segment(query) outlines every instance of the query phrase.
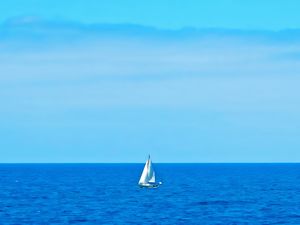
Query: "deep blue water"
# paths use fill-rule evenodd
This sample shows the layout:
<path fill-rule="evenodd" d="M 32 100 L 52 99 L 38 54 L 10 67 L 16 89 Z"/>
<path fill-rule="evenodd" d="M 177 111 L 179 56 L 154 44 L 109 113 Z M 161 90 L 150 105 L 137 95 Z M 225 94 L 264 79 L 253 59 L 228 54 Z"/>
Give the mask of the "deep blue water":
<path fill-rule="evenodd" d="M 144 164 L 0 164 L 0 224 L 159 224 L 300 224 L 300 164 L 154 164 L 158 179 L 165 183 L 158 189 L 141 189 L 136 185 Z"/>

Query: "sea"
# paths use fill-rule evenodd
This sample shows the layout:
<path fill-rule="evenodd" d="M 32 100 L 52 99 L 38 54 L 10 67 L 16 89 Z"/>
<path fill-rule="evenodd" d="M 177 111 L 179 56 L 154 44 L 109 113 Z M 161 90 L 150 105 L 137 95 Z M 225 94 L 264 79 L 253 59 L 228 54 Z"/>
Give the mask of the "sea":
<path fill-rule="evenodd" d="M 154 167 L 157 179 L 164 183 L 158 188 L 154 189 L 140 188 L 137 183 L 144 166 L 143 164 L 0 164 L 0 225 L 47 224 L 80 224 L 84 225 L 107 224 L 155 224 L 159 225 L 170 224 L 204 224 L 300 224 L 300 164 L 213 164 L 162 164 L 156 163 Z"/>

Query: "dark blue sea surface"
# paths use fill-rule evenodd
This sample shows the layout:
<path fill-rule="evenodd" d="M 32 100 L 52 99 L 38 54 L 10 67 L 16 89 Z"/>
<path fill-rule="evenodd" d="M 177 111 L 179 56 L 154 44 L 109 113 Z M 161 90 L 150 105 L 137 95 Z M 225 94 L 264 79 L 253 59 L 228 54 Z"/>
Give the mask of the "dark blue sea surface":
<path fill-rule="evenodd" d="M 0 164 L 0 224 L 105 224 L 300 224 L 300 164 L 154 164 L 158 180 L 163 181 L 163 185 L 156 189 L 139 188 L 137 184 L 144 165 L 140 164 Z"/>

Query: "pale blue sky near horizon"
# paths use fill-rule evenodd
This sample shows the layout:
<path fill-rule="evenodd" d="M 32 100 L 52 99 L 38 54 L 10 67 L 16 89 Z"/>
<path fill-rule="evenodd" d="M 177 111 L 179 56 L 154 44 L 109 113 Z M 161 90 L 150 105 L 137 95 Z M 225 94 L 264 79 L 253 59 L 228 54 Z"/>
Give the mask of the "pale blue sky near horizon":
<path fill-rule="evenodd" d="M 150 153 L 155 162 L 300 162 L 300 120 L 299 116 L 300 110 L 300 18 L 298 1 L 292 0 L 239 1 L 235 0 L 203 1 L 157 1 L 145 2 L 133 0 L 123 1 L 70 0 L 62 1 L 13 0 L 2 3 L 0 13 L 0 163 L 45 162 L 143 162 Z M 196 29 L 181 29 L 190 27 Z"/>

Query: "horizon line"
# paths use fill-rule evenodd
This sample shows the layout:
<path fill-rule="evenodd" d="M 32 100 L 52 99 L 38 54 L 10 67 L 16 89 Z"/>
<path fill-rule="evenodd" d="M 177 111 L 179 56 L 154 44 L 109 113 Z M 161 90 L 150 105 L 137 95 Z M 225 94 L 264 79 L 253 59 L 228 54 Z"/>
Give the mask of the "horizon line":
<path fill-rule="evenodd" d="M 153 162 L 156 164 L 299 164 L 300 162 L 300 161 L 298 162 Z M 0 162 L 0 166 L 2 164 L 143 164 L 146 162 Z"/>

